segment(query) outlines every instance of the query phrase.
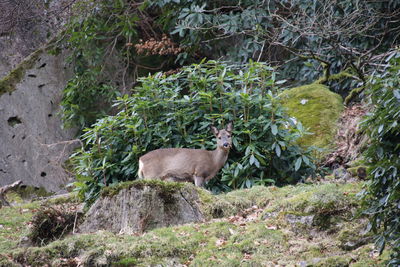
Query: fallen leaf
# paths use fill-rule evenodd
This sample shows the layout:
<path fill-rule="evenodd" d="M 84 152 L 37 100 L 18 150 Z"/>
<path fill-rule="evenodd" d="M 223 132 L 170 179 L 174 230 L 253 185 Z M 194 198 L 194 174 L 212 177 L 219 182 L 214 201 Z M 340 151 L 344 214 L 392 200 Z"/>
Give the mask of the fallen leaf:
<path fill-rule="evenodd" d="M 276 230 L 279 228 L 277 226 L 273 225 L 266 225 L 266 228 L 270 230 Z"/>
<path fill-rule="evenodd" d="M 248 260 L 252 259 L 252 255 L 248 253 L 245 253 L 243 260 Z"/>
<path fill-rule="evenodd" d="M 217 242 L 215 243 L 217 247 L 220 247 L 225 245 L 226 244 L 226 240 L 222 238 L 215 241 Z"/>

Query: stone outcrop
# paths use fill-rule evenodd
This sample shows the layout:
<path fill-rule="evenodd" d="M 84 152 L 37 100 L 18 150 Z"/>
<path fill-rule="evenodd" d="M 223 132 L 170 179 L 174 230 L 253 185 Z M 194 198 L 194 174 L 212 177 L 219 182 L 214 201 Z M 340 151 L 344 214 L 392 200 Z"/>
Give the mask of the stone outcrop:
<path fill-rule="evenodd" d="M 99 230 L 106 230 L 115 233 L 127 233 L 125 234 L 139 233 L 156 228 L 195 222 L 199 222 L 205 220 L 200 208 L 200 202 L 198 192 L 194 185 L 187 183 L 166 183 L 152 180 L 148 181 L 140 180 L 124 184 L 118 188 L 112 188 L 107 191 L 103 191 L 102 196 L 94 203 L 86 214 L 85 220 L 80 227 L 80 232 L 95 232 Z"/>
<path fill-rule="evenodd" d="M 35 0 L 2 0 L 0 3 L 1 16 L 0 17 L 0 79 L 5 76 L 29 55 L 39 48 L 52 38 L 59 32 L 62 26 L 66 23 L 72 12 L 71 5 L 76 0 L 53 0 L 49 1 Z"/>
<path fill-rule="evenodd" d="M 64 60 L 65 55 L 49 55 L 44 48 L 37 51 L 20 64 L 7 76 L 0 81 L 0 186 L 12 183 L 17 180 L 21 180 L 24 184 L 42 187 L 50 191 L 58 192 L 62 186 L 69 182 L 69 176 L 62 166 L 74 147 L 80 143 L 73 141 L 76 131 L 62 129 L 62 123 L 59 115 L 62 92 L 70 75 L 68 68 Z"/>

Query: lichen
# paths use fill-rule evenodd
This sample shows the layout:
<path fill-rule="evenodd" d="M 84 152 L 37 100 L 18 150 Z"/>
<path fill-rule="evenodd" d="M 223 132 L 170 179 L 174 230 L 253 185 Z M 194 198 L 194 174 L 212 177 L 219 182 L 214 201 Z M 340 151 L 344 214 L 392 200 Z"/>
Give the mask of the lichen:
<path fill-rule="evenodd" d="M 309 135 L 306 135 L 299 139 L 299 144 L 303 146 L 314 146 L 326 149 L 332 149 L 334 144 L 334 138 L 336 134 L 338 120 L 344 108 L 342 97 L 331 91 L 325 86 L 321 84 L 313 83 L 313 84 L 301 86 L 284 91 L 281 95 L 283 105 L 286 107 L 289 115 L 299 120 L 306 129 L 313 134 Z"/>
<path fill-rule="evenodd" d="M 5 93 L 10 93 L 14 91 L 17 84 L 21 81 L 25 74 L 26 70 L 32 68 L 35 63 L 44 50 L 43 48 L 37 50 L 30 55 L 13 69 L 8 75 L 1 79 L 0 80 L 0 96 Z"/>

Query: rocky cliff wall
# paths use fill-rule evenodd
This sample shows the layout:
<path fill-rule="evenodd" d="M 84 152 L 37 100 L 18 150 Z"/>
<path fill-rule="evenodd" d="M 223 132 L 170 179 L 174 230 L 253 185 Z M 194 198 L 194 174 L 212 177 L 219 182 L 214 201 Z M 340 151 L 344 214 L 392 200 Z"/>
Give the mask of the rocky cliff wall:
<path fill-rule="evenodd" d="M 7 76 L 0 81 L 0 186 L 11 183 L 17 180 L 22 180 L 24 184 L 38 186 L 54 192 L 60 191 L 65 184 L 69 182 L 70 177 L 62 165 L 79 142 L 74 140 L 75 130 L 64 130 L 58 112 L 62 94 L 62 90 L 71 74 L 64 60 L 65 54 L 50 55 L 43 49 L 37 51 L 21 63 Z"/>
<path fill-rule="evenodd" d="M 49 1 L 37 0 L 1 0 L 0 6 L 0 78 L 5 76 L 29 55 L 52 38 L 59 32 L 68 20 L 72 12 L 72 4 L 78 0 L 53 0 Z"/>

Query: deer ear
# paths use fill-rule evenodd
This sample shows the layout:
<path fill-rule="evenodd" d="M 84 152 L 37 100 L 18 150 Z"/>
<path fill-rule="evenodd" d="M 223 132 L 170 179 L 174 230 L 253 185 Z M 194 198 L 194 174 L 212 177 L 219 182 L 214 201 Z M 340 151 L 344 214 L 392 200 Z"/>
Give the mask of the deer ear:
<path fill-rule="evenodd" d="M 219 131 L 216 127 L 212 126 L 211 127 L 210 126 L 211 130 L 215 136 L 217 136 Z"/>
<path fill-rule="evenodd" d="M 233 130 L 233 122 L 232 121 L 228 123 L 226 127 L 226 131 L 230 132 L 231 134 Z"/>

